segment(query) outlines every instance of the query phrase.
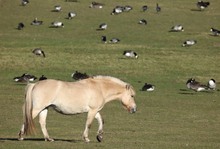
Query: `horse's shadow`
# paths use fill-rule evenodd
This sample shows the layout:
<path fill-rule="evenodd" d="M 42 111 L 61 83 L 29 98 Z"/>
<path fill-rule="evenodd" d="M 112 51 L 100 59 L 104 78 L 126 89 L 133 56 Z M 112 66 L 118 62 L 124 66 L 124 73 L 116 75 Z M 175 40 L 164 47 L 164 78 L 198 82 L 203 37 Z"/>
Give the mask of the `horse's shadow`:
<path fill-rule="evenodd" d="M 77 143 L 78 142 L 82 142 L 82 140 L 78 140 L 64 139 L 54 139 L 54 141 L 58 142 L 56 141 L 68 142 Z M 45 141 L 45 139 L 43 138 L 25 138 L 24 141 Z M 18 138 L 0 138 L 0 142 L 9 141 L 19 141 Z"/>

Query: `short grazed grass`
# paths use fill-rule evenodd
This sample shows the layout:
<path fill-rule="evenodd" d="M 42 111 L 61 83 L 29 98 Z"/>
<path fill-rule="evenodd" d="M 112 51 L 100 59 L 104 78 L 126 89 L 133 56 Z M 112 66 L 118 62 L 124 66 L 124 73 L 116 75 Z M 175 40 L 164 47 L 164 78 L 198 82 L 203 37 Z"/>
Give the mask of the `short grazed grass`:
<path fill-rule="evenodd" d="M 85 0 L 79 0 L 79 2 L 65 2 L 65 0 L 33 0 L 25 7 L 20 6 L 20 1 L 14 1 L 0 0 L 0 94 L 0 107 L 1 111 L 0 118 L 0 148 L 67 148 L 90 148 L 123 148 L 176 149 L 180 148 L 201 149 L 217 149 L 220 145 L 220 104 L 219 100 L 220 94 L 219 90 L 206 92 L 195 92 L 186 89 L 185 83 L 188 78 L 195 77 L 198 81 L 205 83 L 213 77 L 219 85 L 220 63 L 220 37 L 213 37 L 209 31 L 211 27 L 220 28 L 219 20 L 220 12 L 218 8 L 220 4 L 219 0 L 212 0 L 209 8 L 202 12 L 196 10 L 196 2 L 188 0 L 165 1 L 142 1 L 124 0 L 114 1 L 101 0 L 105 5 L 103 9 L 88 9 L 90 2 Z M 24 92 L 25 84 L 20 84 L 13 82 L 13 77 L 18 76 L 26 72 L 33 74 L 39 77 L 43 74 L 49 78 L 72 81 L 71 74 L 76 70 L 92 75 L 108 75 L 117 77 L 133 85 L 137 93 L 136 100 L 138 108 L 137 114 L 129 115 L 117 101 L 106 104 L 101 113 L 105 121 L 104 130 L 104 139 L 102 143 L 96 142 L 97 121 L 94 122 L 90 132 L 91 143 L 87 144 L 81 140 L 86 118 L 86 114 L 67 116 L 60 115 L 50 109 L 47 121 L 47 126 L 51 137 L 55 138 L 55 142 L 44 142 L 37 118 L 36 123 L 38 131 L 36 136 L 28 136 L 26 141 L 17 142 L 17 134 L 22 123 L 22 106 L 24 98 Z M 133 11 L 115 16 L 109 15 L 116 5 L 133 5 Z M 122 56 L 123 50 L 135 50 L 139 55 L 139 59 L 128 59 Z M 102 44 L 101 35 L 106 35 L 108 40 L 114 37 L 121 39 L 120 44 Z M 156 88 L 154 92 L 144 92 L 140 91 L 145 82 L 154 84 Z M 168 31 L 175 24 L 182 24 L 186 30 L 180 33 L 172 33 Z M 32 49 L 41 47 L 46 54 L 46 58 L 38 57 L 31 53 Z M 194 39 L 199 42 L 194 46 L 185 48 L 180 46 L 187 39 Z M 65 28 L 49 28 L 51 21 L 64 21 Z M 45 23 L 41 26 L 30 26 L 31 21 L 36 17 Z M 78 15 L 72 20 L 66 20 L 68 11 L 75 11 Z M 57 3 L 61 5 L 63 9 L 61 13 L 50 12 Z M 96 31 L 100 23 L 108 23 L 108 29 L 104 31 Z M 16 29 L 18 22 L 24 22 L 26 26 L 21 32 Z M 157 2 L 162 6 L 162 13 L 156 14 L 155 8 Z M 148 21 L 147 26 L 139 26 L 138 21 L 143 18 Z M 141 12 L 141 6 L 146 4 L 150 7 L 148 12 Z"/>

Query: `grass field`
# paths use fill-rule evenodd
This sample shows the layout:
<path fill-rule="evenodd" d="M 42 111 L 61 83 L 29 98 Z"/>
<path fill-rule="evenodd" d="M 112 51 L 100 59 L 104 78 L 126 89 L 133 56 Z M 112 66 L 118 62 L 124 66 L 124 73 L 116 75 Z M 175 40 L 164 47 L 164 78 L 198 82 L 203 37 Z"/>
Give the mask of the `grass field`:
<path fill-rule="evenodd" d="M 212 27 L 220 29 L 220 0 L 210 0 L 210 5 L 205 11 L 197 11 L 196 1 L 188 0 L 158 0 L 140 1 L 128 0 L 97 1 L 105 4 L 103 9 L 93 9 L 88 7 L 92 1 L 82 0 L 78 2 L 65 2 L 65 0 L 31 0 L 27 6 L 21 6 L 19 1 L 0 0 L 0 104 L 0 148 L 36 148 L 40 149 L 65 148 L 89 149 L 96 148 L 115 149 L 120 148 L 174 149 L 218 149 L 220 145 L 220 90 L 204 92 L 195 92 L 187 89 L 185 84 L 188 78 L 195 77 L 197 81 L 205 83 L 213 77 L 217 82 L 217 89 L 220 84 L 220 37 L 211 36 L 210 28 Z M 17 134 L 22 123 L 22 107 L 24 99 L 24 92 L 25 84 L 13 83 L 13 78 L 24 73 L 30 73 L 39 77 L 43 74 L 49 78 L 72 81 L 71 74 L 77 70 L 92 75 L 110 75 L 121 79 L 133 85 L 136 91 L 136 101 L 138 108 L 137 114 L 129 115 L 118 102 L 107 103 L 101 112 L 105 121 L 104 130 L 104 140 L 100 144 L 96 140 L 97 122 L 94 120 L 90 133 L 91 143 L 87 144 L 82 141 L 82 133 L 84 129 L 86 114 L 67 116 L 61 115 L 50 109 L 47 121 L 47 126 L 50 136 L 54 138 L 56 142 L 45 142 L 36 118 L 36 123 L 39 132 L 34 136 L 28 136 L 26 141 L 17 141 Z M 132 11 L 113 16 L 109 14 L 116 5 L 129 5 L 133 7 Z M 101 35 L 106 35 L 108 40 L 114 37 L 121 39 L 119 44 L 105 44 L 101 42 Z M 122 54 L 124 50 L 135 50 L 139 55 L 138 59 L 125 58 Z M 156 88 L 154 92 L 144 92 L 140 91 L 145 82 L 154 84 Z M 185 31 L 178 33 L 169 32 L 170 28 L 177 24 L 182 24 Z M 188 39 L 197 39 L 197 44 L 191 47 L 181 47 L 182 43 Z M 40 46 L 46 54 L 46 58 L 36 56 L 31 51 Z M 52 21 L 63 21 L 65 28 L 49 28 Z M 35 17 L 44 21 L 42 26 L 31 26 L 30 24 Z M 75 11 L 78 15 L 71 20 L 66 19 L 68 11 Z M 104 31 L 96 31 L 100 23 L 108 23 L 108 28 Z M 62 12 L 52 12 L 54 6 L 58 4 L 62 6 Z M 156 2 L 163 8 L 159 14 L 155 12 Z M 23 22 L 26 27 L 22 30 L 16 29 L 19 22 Z M 142 19 L 146 19 L 149 23 L 145 26 L 137 23 Z M 148 5 L 149 9 L 146 13 L 140 10 L 143 5 Z"/>

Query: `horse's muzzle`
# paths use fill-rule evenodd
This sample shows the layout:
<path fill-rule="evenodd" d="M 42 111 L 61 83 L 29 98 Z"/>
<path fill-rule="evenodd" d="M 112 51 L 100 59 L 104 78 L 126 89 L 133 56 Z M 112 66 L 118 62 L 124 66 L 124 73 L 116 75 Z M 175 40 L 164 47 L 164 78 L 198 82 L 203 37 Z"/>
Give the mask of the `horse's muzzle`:
<path fill-rule="evenodd" d="M 135 113 L 137 111 L 137 107 L 132 107 L 134 108 L 130 108 L 130 113 Z"/>

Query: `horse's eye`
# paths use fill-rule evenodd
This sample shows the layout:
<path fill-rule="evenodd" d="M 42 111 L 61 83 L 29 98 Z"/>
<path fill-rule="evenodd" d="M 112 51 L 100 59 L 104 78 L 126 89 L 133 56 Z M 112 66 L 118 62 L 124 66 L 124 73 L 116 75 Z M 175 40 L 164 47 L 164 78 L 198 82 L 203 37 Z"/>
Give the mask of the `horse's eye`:
<path fill-rule="evenodd" d="M 134 98 L 134 95 L 131 95 L 132 98 Z"/>

